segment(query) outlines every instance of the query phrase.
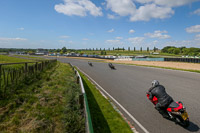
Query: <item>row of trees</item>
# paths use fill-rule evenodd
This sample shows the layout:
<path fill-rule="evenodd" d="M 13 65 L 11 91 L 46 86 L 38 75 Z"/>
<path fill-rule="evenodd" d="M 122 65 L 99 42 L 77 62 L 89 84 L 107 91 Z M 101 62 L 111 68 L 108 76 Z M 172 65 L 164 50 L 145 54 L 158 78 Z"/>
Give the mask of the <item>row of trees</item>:
<path fill-rule="evenodd" d="M 94 48 L 90 49 L 92 48 L 86 49 L 88 48 L 82 50 L 91 51 L 111 51 L 111 50 L 109 47 L 108 49 L 102 48 L 104 49 L 100 48 L 98 49 L 97 47 L 96 49 Z M 126 50 L 123 46 L 123 48 L 118 48 L 120 47 L 116 48 L 114 48 L 113 46 L 112 51 L 125 51 Z M 133 50 L 134 51 L 144 51 L 142 47 L 141 46 L 139 50 L 136 50 L 136 47 L 134 47 Z M 155 47 L 153 49 L 154 53 L 155 52 L 159 49 Z M 150 50 L 150 48 L 148 47 L 145 49 L 148 53 Z M 129 46 L 127 50 L 129 51 L 131 51 L 131 49 Z"/>
<path fill-rule="evenodd" d="M 193 56 L 200 56 L 200 48 L 190 47 L 192 48 L 181 47 L 168 46 L 164 47 L 161 51 L 162 53 L 166 53 L 178 55 L 179 54 Z"/>
<path fill-rule="evenodd" d="M 196 56 L 200 56 L 200 48 L 190 47 L 192 48 L 181 47 L 169 46 L 165 46 L 161 51 L 162 53 L 166 53 L 178 55 L 180 54 L 183 55 Z M 103 48 L 104 49 L 100 48 L 84 49 L 80 50 L 68 49 L 65 47 L 61 48 L 63 49 L 43 49 L 51 53 L 58 53 L 62 54 L 66 53 L 71 52 L 79 53 L 79 51 L 85 51 L 83 50 L 90 51 L 105 51 L 101 53 L 103 55 L 107 54 L 104 52 L 106 51 L 123 51 L 127 50 L 123 47 L 124 48 L 115 48 L 113 47 L 112 49 L 110 48 L 107 49 Z M 20 49 L 10 48 L 4 49 L 6 48 L 0 48 L 0 52 L 11 52 L 22 51 L 28 54 L 37 52 L 36 51 L 36 49 Z M 135 48 L 134 46 L 133 51 L 144 51 L 142 47 L 139 48 L 141 49 L 136 50 L 136 46 Z M 145 50 L 145 51 L 150 52 L 150 48 L 148 46 Z M 154 53 L 155 52 L 159 49 L 155 47 L 153 49 Z M 128 47 L 127 51 L 132 51 L 130 47 Z"/>

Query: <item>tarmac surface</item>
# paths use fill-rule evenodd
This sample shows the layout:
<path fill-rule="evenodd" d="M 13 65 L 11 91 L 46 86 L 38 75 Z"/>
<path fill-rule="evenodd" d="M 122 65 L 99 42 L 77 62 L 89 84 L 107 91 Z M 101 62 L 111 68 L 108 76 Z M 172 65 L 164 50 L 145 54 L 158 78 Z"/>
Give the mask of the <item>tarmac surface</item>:
<path fill-rule="evenodd" d="M 200 74 L 198 73 L 188 72 L 173 70 L 146 67 L 115 64 L 116 70 L 112 70 L 108 67 L 108 63 L 92 62 L 94 67 L 88 66 L 88 60 L 75 59 L 65 58 L 58 58 L 58 60 L 64 63 L 71 63 L 79 68 L 93 79 L 125 108 L 148 132 L 153 133 L 179 133 L 200 132 L 199 128 L 200 126 Z M 154 105 L 146 98 L 146 94 L 147 90 L 151 87 L 151 83 L 154 79 L 159 80 L 160 84 L 164 85 L 168 94 L 173 97 L 174 101 L 182 101 L 185 106 L 190 118 L 191 122 L 189 128 L 184 128 L 180 126 L 169 120 L 165 119 L 154 109 Z M 138 132 L 142 133 L 144 131 L 135 123 L 122 111 L 125 115 L 133 124 Z"/>

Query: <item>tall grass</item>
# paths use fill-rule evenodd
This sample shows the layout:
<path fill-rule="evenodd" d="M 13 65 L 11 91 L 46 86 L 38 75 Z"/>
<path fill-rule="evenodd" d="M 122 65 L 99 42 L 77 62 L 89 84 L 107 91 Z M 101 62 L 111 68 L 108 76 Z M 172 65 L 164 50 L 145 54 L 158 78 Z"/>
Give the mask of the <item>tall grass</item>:
<path fill-rule="evenodd" d="M 80 106 L 78 103 L 78 98 L 80 93 L 80 87 L 76 83 L 76 78 L 74 73 L 72 69 L 69 65 L 58 63 L 54 68 L 48 69 L 44 72 L 38 74 L 33 78 L 28 78 L 18 86 L 16 93 L 9 99 L 4 100 L 0 100 L 0 132 L 20 132 L 25 133 L 29 132 L 36 133 L 82 133 L 85 131 L 84 118 L 82 115 L 82 110 L 80 110 Z"/>

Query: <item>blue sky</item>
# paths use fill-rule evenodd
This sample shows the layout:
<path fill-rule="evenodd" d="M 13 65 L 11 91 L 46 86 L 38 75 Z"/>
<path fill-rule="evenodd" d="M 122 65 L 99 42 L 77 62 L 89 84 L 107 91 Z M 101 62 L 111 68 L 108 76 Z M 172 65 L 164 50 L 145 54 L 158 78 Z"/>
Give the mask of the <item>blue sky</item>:
<path fill-rule="evenodd" d="M 200 0 L 0 0 L 0 48 L 61 48 L 64 46 L 68 48 L 78 49 L 83 48 L 104 48 L 121 47 L 130 48 L 137 47 L 135 48 L 143 47 L 145 50 L 147 46 L 151 48 L 155 47 L 162 48 L 165 46 L 172 46 L 200 47 Z"/>

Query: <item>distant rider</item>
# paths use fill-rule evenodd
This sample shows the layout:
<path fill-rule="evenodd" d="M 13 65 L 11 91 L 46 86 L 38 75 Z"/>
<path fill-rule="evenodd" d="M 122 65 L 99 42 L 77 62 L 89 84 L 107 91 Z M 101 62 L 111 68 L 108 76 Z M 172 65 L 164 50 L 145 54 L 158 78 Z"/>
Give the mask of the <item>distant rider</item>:
<path fill-rule="evenodd" d="M 155 81 L 152 81 L 152 86 L 148 91 L 149 95 L 149 99 L 152 100 L 154 96 L 157 97 L 158 101 L 158 102 L 155 107 L 163 117 L 167 118 L 168 116 L 167 112 L 166 110 L 170 103 L 174 102 L 173 101 L 172 97 L 171 97 L 166 93 L 165 88 L 164 86 L 160 85 L 158 81 L 157 80 L 153 80 Z"/>

